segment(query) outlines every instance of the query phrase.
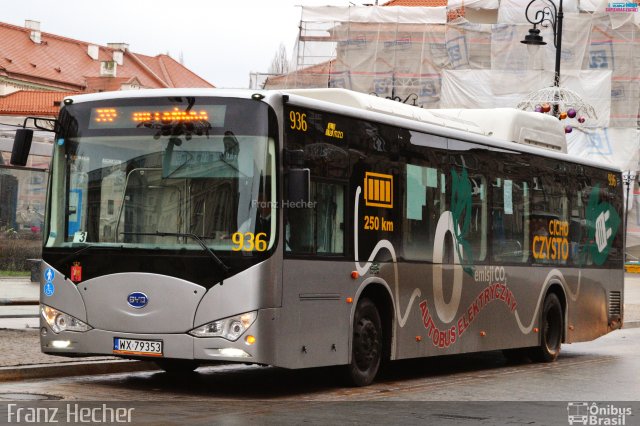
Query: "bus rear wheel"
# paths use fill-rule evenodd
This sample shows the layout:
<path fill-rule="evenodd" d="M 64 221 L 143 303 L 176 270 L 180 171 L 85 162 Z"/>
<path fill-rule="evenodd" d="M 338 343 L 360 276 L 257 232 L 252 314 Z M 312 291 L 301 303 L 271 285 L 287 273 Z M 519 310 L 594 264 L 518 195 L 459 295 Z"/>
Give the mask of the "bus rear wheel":
<path fill-rule="evenodd" d="M 541 335 L 540 345 L 532 349 L 530 356 L 532 360 L 540 362 L 550 362 L 555 361 L 560 353 L 564 326 L 563 319 L 563 310 L 557 294 L 549 293 L 545 299 L 541 317 L 540 331 Z"/>
<path fill-rule="evenodd" d="M 372 383 L 378 372 L 381 363 L 383 347 L 383 336 L 380 316 L 377 308 L 373 302 L 369 299 L 363 298 L 357 304 L 354 317 L 351 362 L 348 366 L 348 377 L 351 384 L 355 386 L 366 386 Z"/>
<path fill-rule="evenodd" d="M 172 374 L 184 374 L 193 372 L 199 366 L 198 362 L 194 360 L 176 359 L 160 359 L 154 361 L 157 366 L 166 372 Z"/>

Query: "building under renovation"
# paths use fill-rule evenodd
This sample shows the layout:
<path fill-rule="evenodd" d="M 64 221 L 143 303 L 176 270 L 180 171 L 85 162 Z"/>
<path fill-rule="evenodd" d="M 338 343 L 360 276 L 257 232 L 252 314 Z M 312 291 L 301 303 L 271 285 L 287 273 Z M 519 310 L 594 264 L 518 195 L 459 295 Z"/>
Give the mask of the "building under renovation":
<path fill-rule="evenodd" d="M 382 6 L 330 7 L 303 7 L 298 40 L 293 60 L 294 71 L 286 75 L 267 78 L 265 88 L 340 87 L 391 99 L 425 108 L 480 108 L 517 107 L 543 89 L 553 86 L 556 51 L 551 27 L 537 27 L 547 44 L 536 51 L 521 43 L 532 27 L 525 14 L 529 0 L 478 0 L 422 1 L 394 0 Z M 620 10 L 605 0 L 565 0 L 561 52 L 560 87 L 579 95 L 583 103 L 575 118 L 566 118 L 568 151 L 572 154 L 615 165 L 626 171 L 637 172 L 640 135 L 638 128 L 640 97 L 640 12 L 626 9 Z M 630 211 L 628 247 L 640 244 L 640 216 Z M 545 6 L 545 1 L 537 0 L 530 5 L 530 16 Z M 428 7 L 401 6 L 426 3 L 437 5 Z M 636 202 L 629 205 L 637 209 L 640 204 Z"/>

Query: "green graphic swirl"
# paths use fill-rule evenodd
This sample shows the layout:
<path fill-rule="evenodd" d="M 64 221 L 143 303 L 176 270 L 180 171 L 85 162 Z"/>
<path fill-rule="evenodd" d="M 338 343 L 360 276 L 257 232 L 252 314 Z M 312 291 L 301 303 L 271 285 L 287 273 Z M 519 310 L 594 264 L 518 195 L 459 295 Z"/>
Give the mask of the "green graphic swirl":
<path fill-rule="evenodd" d="M 471 222 L 472 206 L 472 189 L 467 170 L 464 168 L 459 176 L 454 169 L 451 170 L 452 180 L 451 209 L 453 220 L 453 227 L 455 234 L 456 243 L 454 244 L 464 271 L 473 277 L 474 270 L 472 249 L 470 243 L 465 237 L 469 231 Z"/>
<path fill-rule="evenodd" d="M 600 189 L 599 185 L 595 185 L 591 191 L 586 211 L 586 217 L 588 230 L 587 241 L 584 253 L 585 255 L 590 254 L 593 261 L 596 265 L 600 266 L 606 261 L 621 222 L 620 217 L 615 209 L 610 203 L 606 202 L 599 203 L 599 199 Z M 584 264 L 586 259 L 581 259 L 581 264 Z"/>

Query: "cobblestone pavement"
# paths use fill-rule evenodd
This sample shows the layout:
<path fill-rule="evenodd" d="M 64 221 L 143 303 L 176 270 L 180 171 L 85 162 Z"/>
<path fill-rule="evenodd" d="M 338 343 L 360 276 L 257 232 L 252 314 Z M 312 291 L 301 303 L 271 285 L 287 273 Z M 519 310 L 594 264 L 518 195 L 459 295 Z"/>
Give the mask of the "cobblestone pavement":
<path fill-rule="evenodd" d="M 43 354 L 40 350 L 40 346 L 38 329 L 0 329 L 0 367 L 21 366 L 41 364 L 74 363 L 95 360 L 100 360 L 117 359 L 113 357 L 92 357 L 70 358 L 54 356 Z"/>
<path fill-rule="evenodd" d="M 27 301 L 37 301 L 39 296 L 39 283 L 31 282 L 29 278 L 19 277 L 12 278 L 0 277 L 0 303 L 5 304 L 10 301 L 24 302 Z"/>

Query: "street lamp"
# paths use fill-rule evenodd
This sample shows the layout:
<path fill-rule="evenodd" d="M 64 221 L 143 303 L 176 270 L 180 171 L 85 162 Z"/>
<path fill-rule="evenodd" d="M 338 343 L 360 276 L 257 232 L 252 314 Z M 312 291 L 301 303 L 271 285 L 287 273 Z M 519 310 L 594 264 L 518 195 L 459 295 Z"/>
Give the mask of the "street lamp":
<path fill-rule="evenodd" d="M 564 16 L 562 9 L 562 0 L 558 0 L 558 6 L 551 0 L 531 0 L 525 11 L 525 18 L 534 26 L 520 43 L 527 44 L 527 48 L 532 54 L 531 50 L 547 44 L 542 38 L 538 25 L 544 28 L 552 27 L 553 33 L 553 44 L 556 49 L 556 66 L 553 86 L 544 88 L 530 93 L 518 104 L 518 108 L 527 111 L 533 111 L 545 113 L 550 112 L 553 105 L 553 115 L 561 120 L 576 118 L 581 126 L 586 120 L 585 115 L 591 118 L 598 118 L 595 109 L 587 103 L 575 92 L 566 88 L 560 87 L 560 59 L 562 51 L 562 20 Z M 574 130 L 572 125 L 566 124 L 565 133 L 570 133 Z M 538 1 L 541 5 L 532 11 L 531 6 Z"/>
<path fill-rule="evenodd" d="M 558 8 L 551 0 L 532 0 L 527 6 L 525 12 L 525 16 L 528 22 L 533 24 L 533 28 L 529 30 L 529 34 L 520 42 L 530 47 L 545 45 L 543 37 L 539 35 L 540 31 L 537 26 L 547 27 L 550 25 L 553 31 L 553 37 L 554 47 L 556 48 L 555 67 L 554 86 L 559 88 L 560 74 L 560 67 L 562 43 L 563 0 L 559 0 L 559 4 Z M 542 9 L 536 10 L 534 14 L 530 12 L 530 8 L 537 1 L 541 2 L 543 6 Z"/>
<path fill-rule="evenodd" d="M 526 45 L 531 54 L 533 50 L 547 44 L 541 35 L 538 26 L 545 28 L 551 26 L 553 33 L 553 44 L 556 49 L 554 82 L 553 86 L 541 89 L 528 94 L 524 100 L 519 103 L 517 107 L 524 110 L 532 110 L 545 113 L 552 109 L 552 114 L 560 120 L 576 118 L 580 125 L 584 123 L 586 119 L 582 114 L 592 118 L 597 118 L 594 108 L 583 100 L 578 94 L 569 89 L 560 87 L 560 69 L 562 45 L 563 1 L 558 0 L 558 6 L 551 0 L 531 0 L 525 9 L 525 17 L 533 26 L 521 42 Z M 568 124 L 564 127 L 566 133 L 572 132 L 573 126 Z M 541 5 L 536 10 L 531 8 L 537 1 Z"/>

